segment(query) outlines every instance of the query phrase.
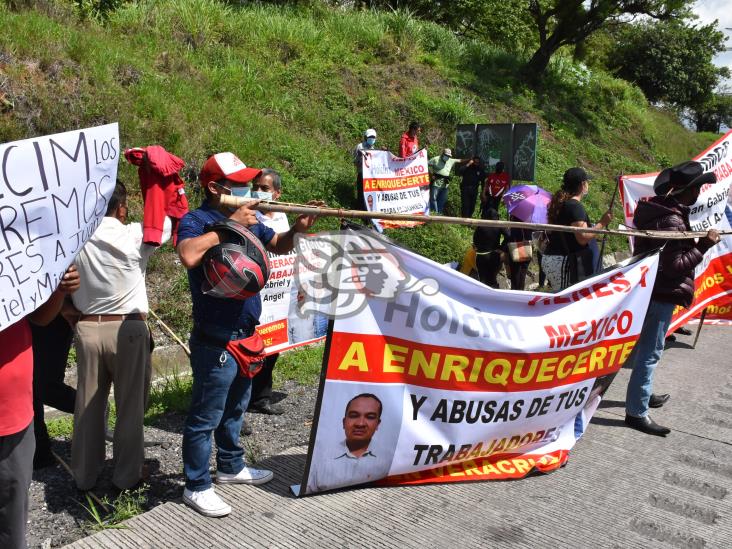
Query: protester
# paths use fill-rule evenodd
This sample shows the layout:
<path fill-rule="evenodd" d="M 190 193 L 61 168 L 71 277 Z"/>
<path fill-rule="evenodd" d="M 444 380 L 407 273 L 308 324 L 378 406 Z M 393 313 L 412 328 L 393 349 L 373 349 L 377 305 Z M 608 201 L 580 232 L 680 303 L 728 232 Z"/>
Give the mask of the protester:
<path fill-rule="evenodd" d="M 649 417 L 649 407 L 658 408 L 670 399 L 669 394 L 657 395 L 652 394 L 654 372 L 664 350 L 664 339 L 670 325 L 672 314 L 676 306 L 689 307 L 694 299 L 694 268 L 703 261 L 704 253 L 720 241 L 720 234 L 713 229 L 695 243 L 693 239 L 663 241 L 636 237 L 634 250 L 636 254 L 647 252 L 661 246 L 658 270 L 649 305 L 638 341 L 628 362 L 633 368 L 627 388 L 625 423 L 632 428 L 651 435 L 664 436 L 670 433 L 670 429 L 657 424 Z M 690 207 L 696 203 L 702 185 L 717 182 L 714 172 L 704 173 L 704 167 L 698 162 L 688 161 L 662 171 L 653 183 L 656 196 L 638 203 L 633 218 L 635 227 L 642 230 L 691 231 L 689 219 Z"/>
<path fill-rule="evenodd" d="M 594 233 L 577 232 L 573 233 L 554 231 L 548 233 L 549 242 L 542 258 L 542 267 L 553 289 L 559 291 L 594 273 L 594 267 L 592 250 L 588 244 L 594 237 Z M 588 193 L 590 177 L 583 168 L 575 167 L 569 169 L 564 173 L 562 186 L 553 196 L 548 208 L 548 218 L 550 224 L 589 228 L 592 223 L 580 201 Z M 608 210 L 593 228 L 598 229 L 606 229 L 613 215 Z"/>
<path fill-rule="evenodd" d="M 431 176 L 430 194 L 431 204 L 431 209 L 437 213 L 443 213 L 448 196 L 448 191 L 452 169 L 456 164 L 466 162 L 463 160 L 453 158 L 451 149 L 445 148 L 440 155 L 432 158 L 428 161 L 428 169 Z"/>
<path fill-rule="evenodd" d="M 273 478 L 272 472 L 245 466 L 239 439 L 243 415 L 250 399 L 251 381 L 249 377 L 240 375 L 238 363 L 226 349 L 230 341 L 242 340 L 253 335 L 261 312 L 261 303 L 258 293 L 244 299 L 224 299 L 204 293 L 206 280 L 202 265 L 205 254 L 224 242 L 228 234 L 223 230 L 207 230 L 208 226 L 228 219 L 248 228 L 269 251 L 280 254 L 292 251 L 295 233 L 307 231 L 315 221 L 315 216 L 299 216 L 292 227 L 286 232 L 277 233 L 259 222 L 251 205 L 257 205 L 257 200 L 232 210 L 217 203 L 220 195 L 241 195 L 261 171 L 247 166 L 231 152 L 214 154 L 205 163 L 198 177 L 207 197 L 201 207 L 185 216 L 180 225 L 177 250 L 182 263 L 187 269 L 193 304 L 193 328 L 190 341 L 193 381 L 191 405 L 183 433 L 183 455 L 185 482 L 183 501 L 204 516 L 218 517 L 230 514 L 231 508 L 214 492 L 209 471 L 211 436 L 216 434 L 217 483 L 263 484 Z"/>
<path fill-rule="evenodd" d="M 145 283 L 147 263 L 157 246 L 144 243 L 142 223 L 126 223 L 128 214 L 127 188 L 118 180 L 100 225 L 81 250 L 76 260 L 82 278 L 80 287 L 72 299 L 79 316 L 76 327 L 78 380 L 74 417 L 71 466 L 78 490 L 90 490 L 95 486 L 105 460 L 106 411 L 110 385 L 114 386 L 116 420 L 113 438 L 114 468 L 111 482 L 119 490 L 134 488 L 143 478 L 144 446 L 143 423 L 151 377 L 151 336 L 147 325 L 148 301 Z M 166 242 L 171 236 L 171 221 L 166 220 L 160 242 Z"/>
<path fill-rule="evenodd" d="M 408 127 L 408 131 L 402 134 L 399 145 L 399 156 L 403 158 L 407 157 L 415 153 L 419 150 L 419 136 L 422 130 L 421 124 L 413 120 Z"/>
<path fill-rule="evenodd" d="M 500 212 L 501 199 L 510 186 L 510 179 L 508 173 L 504 172 L 505 166 L 504 162 L 500 161 L 496 163 L 494 172 L 488 175 L 481 196 L 481 201 L 484 212 L 490 209 L 494 209 Z M 482 217 L 486 218 L 484 214 Z"/>
<path fill-rule="evenodd" d="M 481 282 L 493 288 L 499 288 L 499 284 L 497 280 L 497 276 L 504 261 L 506 250 L 506 244 L 509 237 L 509 233 L 507 229 L 500 227 L 479 226 L 475 229 L 473 237 L 473 245 L 475 249 L 477 271 Z M 490 209 L 486 211 L 486 219 L 495 220 L 499 219 L 498 212 L 494 209 Z"/>
<path fill-rule="evenodd" d="M 35 444 L 33 424 L 33 361 L 32 338 L 29 322 L 39 325 L 46 325 L 54 319 L 61 309 L 65 297 L 79 288 L 79 275 L 75 267 L 71 266 L 64 274 L 59 285 L 46 302 L 33 312 L 0 332 L 0 546 L 4 549 L 22 549 L 26 547 L 26 525 L 28 521 L 28 493 L 31 482 Z"/>
<path fill-rule="evenodd" d="M 266 357 L 261 370 L 252 380 L 251 396 L 247 411 L 269 415 L 281 415 L 284 411 L 280 406 L 271 403 L 273 379 L 273 370 L 280 354 L 274 354 Z M 276 201 L 281 197 L 281 178 L 278 172 L 272 169 L 264 168 L 259 176 L 252 181 L 252 198 L 265 200 Z M 264 213 L 256 211 L 257 220 L 277 233 L 289 231 L 290 227 L 286 214 L 279 212 L 272 212 Z M 373 130 L 367 130 L 366 136 Z"/>
<path fill-rule="evenodd" d="M 482 160 L 479 156 L 475 156 L 469 159 L 460 172 L 462 177 L 461 182 L 461 216 L 465 218 L 472 218 L 474 213 L 479 190 L 482 196 L 482 188 L 486 177 L 485 168 Z"/>
<path fill-rule="evenodd" d="M 367 151 L 374 150 L 377 137 L 376 130 L 370 127 L 363 133 L 364 139 L 356 145 L 353 151 L 353 161 L 356 168 L 357 180 L 356 178 L 357 201 L 358 208 L 363 208 L 365 204 L 364 200 L 363 177 L 363 158 L 369 156 Z"/>
<path fill-rule="evenodd" d="M 52 453 L 50 440 L 44 419 L 44 404 L 51 406 L 63 412 L 73 414 L 76 396 L 76 390 L 64 383 L 67 361 L 73 337 L 73 329 L 62 313 L 54 318 L 47 326 L 39 326 L 31 324 L 33 347 L 33 396 L 34 428 L 36 444 L 33 460 L 33 470 L 41 469 L 58 463 Z M 69 301 L 64 300 L 64 306 Z"/>
<path fill-rule="evenodd" d="M 526 277 L 532 257 L 530 255 L 526 261 L 515 261 L 511 254 L 507 252 L 510 274 L 511 290 L 524 290 Z M 509 231 L 508 241 L 517 244 L 524 242 L 531 242 L 531 237 L 532 231 L 522 228 L 517 228 L 513 227 Z M 522 221 L 511 215 L 508 220 L 513 221 Z"/>

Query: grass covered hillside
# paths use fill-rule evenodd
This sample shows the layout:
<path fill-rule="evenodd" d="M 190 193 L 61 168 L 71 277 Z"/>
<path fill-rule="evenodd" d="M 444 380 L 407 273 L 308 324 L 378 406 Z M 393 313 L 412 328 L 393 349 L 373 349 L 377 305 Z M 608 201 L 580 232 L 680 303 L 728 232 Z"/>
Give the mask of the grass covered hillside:
<path fill-rule="evenodd" d="M 233 6 L 214 0 L 143 1 L 124 3 L 102 20 L 81 16 L 73 2 L 37 0 L 0 5 L 0 142 L 119 121 L 123 148 L 159 143 L 186 160 L 191 181 L 208 154 L 231 149 L 249 165 L 279 169 L 284 179 L 284 200 L 300 202 L 317 197 L 332 205 L 355 206 L 350 152 L 368 126 L 377 128 L 380 144 L 396 150 L 399 137 L 411 118 L 421 120 L 432 153 L 454 144 L 455 123 L 536 122 L 540 125 L 537 184 L 554 191 L 565 169 L 579 163 L 597 176 L 588 201 L 590 214 L 596 219 L 608 205 L 617 172 L 638 173 L 685 159 L 713 141 L 714 135 L 689 133 L 670 114 L 650 108 L 639 89 L 603 73 L 589 73 L 565 57 L 557 57 L 541 90 L 531 89 L 518 78 L 522 55 L 500 50 L 491 44 L 463 39 L 434 24 L 420 22 L 408 14 L 341 10 L 311 2 L 309 7 Z M 185 274 L 169 248 L 151 265 L 152 303 L 183 332 L 189 319 Z M 390 235 L 440 263 L 459 258 L 470 243 L 471 230 L 458 227 L 430 226 L 394 232 Z M 136 181 L 136 171 L 122 161 L 119 174 L 126 182 Z M 457 184 L 452 187 L 450 200 L 454 213 L 459 200 Z M 188 194 L 195 206 L 199 197 L 192 182 Z M 322 220 L 317 228 L 335 227 L 335 220 Z M 138 200 L 132 213 L 142 213 Z"/>

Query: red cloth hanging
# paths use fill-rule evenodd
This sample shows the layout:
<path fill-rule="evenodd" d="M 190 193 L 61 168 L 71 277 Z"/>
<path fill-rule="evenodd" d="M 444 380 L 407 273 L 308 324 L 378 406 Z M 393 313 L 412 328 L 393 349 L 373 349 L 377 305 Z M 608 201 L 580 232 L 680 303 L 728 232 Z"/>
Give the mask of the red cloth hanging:
<path fill-rule="evenodd" d="M 165 216 L 170 217 L 172 224 L 172 242 L 174 247 L 177 242 L 177 230 L 179 221 L 188 211 L 188 202 L 185 194 L 184 183 L 178 172 L 186 165 L 183 160 L 165 150 L 162 146 L 152 145 L 144 148 L 132 148 L 124 151 L 125 158 L 133 165 L 139 166 L 138 173 L 144 204 L 143 231 L 143 241 L 148 244 L 159 246 L 162 240 L 163 225 Z"/>

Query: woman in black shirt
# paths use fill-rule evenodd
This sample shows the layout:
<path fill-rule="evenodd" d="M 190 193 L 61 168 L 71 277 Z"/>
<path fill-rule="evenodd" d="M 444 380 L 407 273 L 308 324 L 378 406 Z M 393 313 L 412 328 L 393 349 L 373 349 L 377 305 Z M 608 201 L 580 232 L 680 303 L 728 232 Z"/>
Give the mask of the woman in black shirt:
<path fill-rule="evenodd" d="M 549 242 L 542 258 L 542 267 L 553 289 L 559 291 L 591 275 L 594 270 L 592 251 L 588 244 L 595 236 L 591 233 L 577 232 L 573 233 L 553 231 L 548 233 Z M 583 169 L 575 167 L 568 170 L 564 173 L 562 186 L 553 196 L 548 208 L 549 224 L 579 227 L 591 227 L 591 222 L 580 200 L 588 193 L 590 176 Z M 598 229 L 606 228 L 613 216 L 608 210 L 593 228 Z"/>

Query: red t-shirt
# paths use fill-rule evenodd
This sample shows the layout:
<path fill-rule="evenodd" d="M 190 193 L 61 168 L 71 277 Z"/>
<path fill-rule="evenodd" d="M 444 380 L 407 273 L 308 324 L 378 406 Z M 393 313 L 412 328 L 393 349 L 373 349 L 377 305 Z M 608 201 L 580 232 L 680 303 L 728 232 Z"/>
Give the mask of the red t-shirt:
<path fill-rule="evenodd" d="M 407 157 L 415 153 L 419 150 L 419 144 L 417 136 L 411 137 L 405 132 L 401 137 L 399 149 L 399 156 L 403 158 Z"/>
<path fill-rule="evenodd" d="M 487 176 L 487 187 L 489 195 L 495 197 L 499 196 L 509 188 L 509 176 L 505 171 L 500 173 L 492 173 Z"/>
<path fill-rule="evenodd" d="M 33 370 L 32 338 L 30 328 L 27 321 L 23 319 L 0 332 L 0 436 L 6 436 L 18 433 L 27 427 L 33 419 L 33 392 L 32 388 Z"/>

